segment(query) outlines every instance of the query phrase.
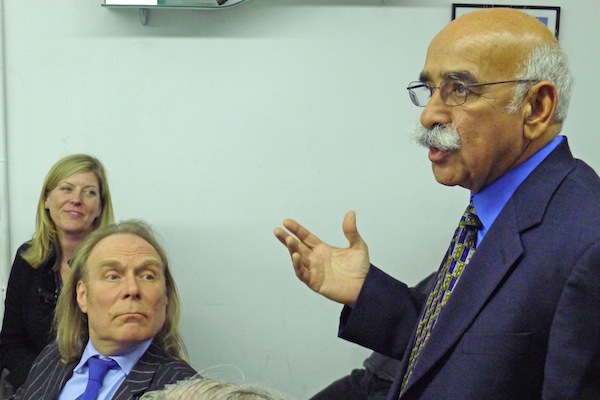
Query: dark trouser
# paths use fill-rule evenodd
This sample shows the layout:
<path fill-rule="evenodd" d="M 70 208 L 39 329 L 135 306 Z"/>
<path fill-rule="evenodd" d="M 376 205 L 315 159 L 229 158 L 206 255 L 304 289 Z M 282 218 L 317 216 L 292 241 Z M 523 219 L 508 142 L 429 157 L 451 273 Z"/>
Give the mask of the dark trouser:
<path fill-rule="evenodd" d="M 364 369 L 355 369 L 348 375 L 332 383 L 311 398 L 310 400 L 385 400 L 393 382 L 388 380 L 382 379 L 372 374 Z"/>

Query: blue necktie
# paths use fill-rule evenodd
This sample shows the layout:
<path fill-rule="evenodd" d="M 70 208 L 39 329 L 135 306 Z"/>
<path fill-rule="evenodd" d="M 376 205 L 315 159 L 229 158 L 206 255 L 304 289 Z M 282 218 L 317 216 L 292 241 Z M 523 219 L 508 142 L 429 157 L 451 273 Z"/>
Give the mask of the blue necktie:
<path fill-rule="evenodd" d="M 105 360 L 101 359 L 95 356 L 87 360 L 89 373 L 88 382 L 85 390 L 78 400 L 97 400 L 98 395 L 104 379 L 109 369 L 114 369 L 118 367 L 117 362 L 111 359 Z"/>
<path fill-rule="evenodd" d="M 445 257 L 439 269 L 434 287 L 430 293 L 420 318 L 414 343 L 410 354 L 408 367 L 403 379 L 401 390 L 402 395 L 411 376 L 421 350 L 426 343 L 434 327 L 440 312 L 447 302 L 462 273 L 475 251 L 477 232 L 482 226 L 471 200 L 460 221 Z"/>

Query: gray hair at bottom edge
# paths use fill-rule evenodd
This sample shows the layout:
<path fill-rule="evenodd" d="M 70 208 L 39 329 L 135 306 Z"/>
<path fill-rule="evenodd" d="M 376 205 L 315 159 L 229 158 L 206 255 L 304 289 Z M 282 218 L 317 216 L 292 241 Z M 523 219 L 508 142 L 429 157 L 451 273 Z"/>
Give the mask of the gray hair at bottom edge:
<path fill-rule="evenodd" d="M 283 393 L 273 389 L 261 386 L 250 384 L 239 384 L 226 382 L 208 378 L 202 378 L 200 375 L 176 382 L 175 384 L 167 384 L 164 389 L 145 393 L 140 400 L 293 400 L 292 398 Z"/>

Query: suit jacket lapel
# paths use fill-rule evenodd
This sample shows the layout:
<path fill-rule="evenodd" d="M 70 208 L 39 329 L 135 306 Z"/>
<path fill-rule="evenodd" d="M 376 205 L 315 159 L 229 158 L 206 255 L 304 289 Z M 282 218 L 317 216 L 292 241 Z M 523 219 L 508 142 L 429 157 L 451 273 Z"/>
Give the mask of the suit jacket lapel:
<path fill-rule="evenodd" d="M 63 364 L 60 360 L 60 354 L 55 341 L 44 349 L 32 367 L 26 385 L 17 391 L 16 398 L 23 399 L 28 399 L 32 398 L 39 399 L 56 399 L 66 383 L 71 377 L 73 373 L 73 369 L 77 363 L 73 362 L 68 364 Z"/>
<path fill-rule="evenodd" d="M 415 382 L 419 379 L 449 350 L 457 343 L 506 274 L 520 257 L 523 251 L 517 229 L 514 212 L 510 212 L 503 219 L 502 233 L 497 229 L 489 232 L 462 275 L 459 282 L 450 299 L 440 314 L 430 337 L 421 352 L 412 374 L 411 382 Z"/>
<path fill-rule="evenodd" d="M 158 348 L 153 342 L 148 349 L 136 364 L 117 391 L 112 400 L 125 400 L 139 397 L 148 390 L 156 372 L 161 365 L 162 357 L 159 355 L 163 353 Z"/>
<path fill-rule="evenodd" d="M 502 211 L 486 235 L 469 264 L 465 269 L 450 299 L 442 311 L 426 345 L 422 350 L 416 364 L 407 390 L 440 360 L 461 338 L 505 276 L 516 264 L 523 253 L 521 241 L 521 233 L 542 221 L 548 203 L 555 189 L 574 167 L 575 163 L 565 139 L 532 173 L 517 190 Z M 405 355 L 402 370 L 405 371 L 407 358 Z"/>
<path fill-rule="evenodd" d="M 52 373 L 48 374 L 46 379 L 48 383 L 47 387 L 48 389 L 42 398 L 56 399 L 59 395 L 67 381 L 72 377 L 73 373 L 73 369 L 77 363 L 75 362 L 68 364 L 64 364 L 60 362 L 57 362 L 56 367 L 52 371 Z"/>

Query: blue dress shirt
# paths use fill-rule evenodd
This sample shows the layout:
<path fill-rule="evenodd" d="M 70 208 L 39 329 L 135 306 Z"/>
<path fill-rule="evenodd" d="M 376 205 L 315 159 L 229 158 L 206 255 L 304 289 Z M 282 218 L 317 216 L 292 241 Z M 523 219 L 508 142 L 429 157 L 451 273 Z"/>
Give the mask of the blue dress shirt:
<path fill-rule="evenodd" d="M 150 346 L 152 339 L 149 339 L 136 345 L 126 353 L 118 355 L 109 356 L 120 365 L 118 369 L 109 370 L 104 380 L 98 396 L 98 400 L 110 400 L 136 364 Z M 89 339 L 78 365 L 74 367 L 72 377 L 67 381 L 60 394 L 57 400 L 71 400 L 76 399 L 83 394 L 87 385 L 88 377 L 88 368 L 87 363 L 88 359 L 94 356 L 98 356 L 101 358 L 107 358 L 96 350 Z"/>
<path fill-rule="evenodd" d="M 548 144 L 537 152 L 523 163 L 508 172 L 473 196 L 473 202 L 479 218 L 484 227 L 478 232 L 477 245 L 479 245 L 487 232 L 503 208 L 520 185 L 532 172 L 562 141 L 564 136 L 559 135 Z"/>

